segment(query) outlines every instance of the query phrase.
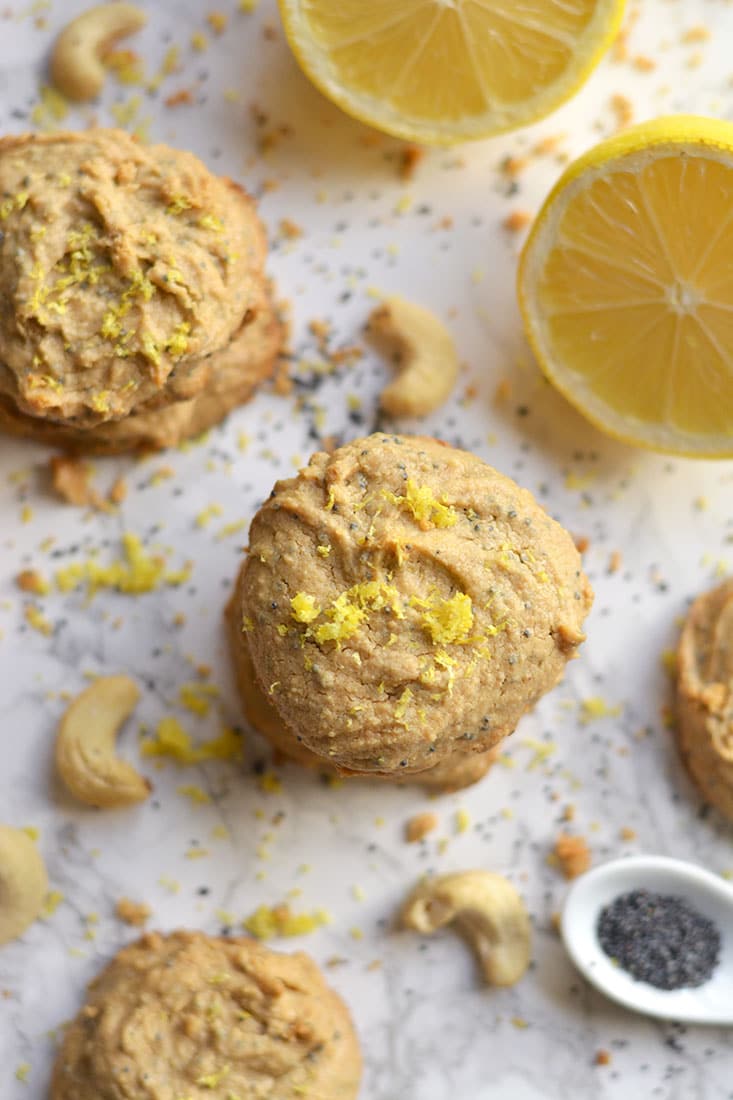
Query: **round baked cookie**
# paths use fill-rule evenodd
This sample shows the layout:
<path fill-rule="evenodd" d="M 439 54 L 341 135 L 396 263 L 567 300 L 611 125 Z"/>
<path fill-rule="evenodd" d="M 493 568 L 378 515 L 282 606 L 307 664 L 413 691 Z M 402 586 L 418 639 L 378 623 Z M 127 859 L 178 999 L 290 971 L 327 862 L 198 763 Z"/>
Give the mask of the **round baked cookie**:
<path fill-rule="evenodd" d="M 273 372 L 281 345 L 282 330 L 273 305 L 263 284 L 254 294 L 252 313 L 227 347 L 199 362 L 206 373 L 207 385 L 188 400 L 175 397 L 167 386 L 161 394 L 123 419 L 85 427 L 75 427 L 29 416 L 18 411 L 10 400 L 0 395 L 0 430 L 61 447 L 65 450 L 88 454 L 111 454 L 137 450 L 152 450 L 176 446 L 186 439 L 196 436 L 221 420 L 234 408 L 248 401 L 255 391 Z"/>
<path fill-rule="evenodd" d="M 280 755 L 303 766 L 329 774 L 340 773 L 335 765 L 308 749 L 286 725 L 257 682 L 249 648 L 248 635 L 241 630 L 241 598 L 238 586 L 227 606 L 226 618 L 237 686 L 245 716 L 250 726 L 267 740 Z M 459 752 L 435 766 L 419 772 L 405 774 L 401 771 L 393 775 L 375 773 L 372 778 L 388 781 L 408 783 L 443 792 L 458 790 L 478 782 L 487 773 L 499 754 L 500 749 L 496 746 L 484 753 Z M 341 769 L 340 774 L 348 776 L 348 772 Z"/>
<path fill-rule="evenodd" d="M 325 983 L 318 968 L 306 954 L 282 955 L 269 950 L 252 939 L 211 938 L 201 933 L 179 931 L 166 936 L 152 932 L 124 949 L 90 985 L 85 1006 L 67 1030 L 53 1072 L 51 1100 L 226 1100 L 299 1100 L 310 1095 L 321 1100 L 355 1100 L 362 1072 L 359 1045 L 347 1007 Z"/>
<path fill-rule="evenodd" d="M 350 443 L 331 454 L 317 453 L 297 477 L 279 482 L 254 519 L 239 588 L 239 624 L 247 639 L 257 681 L 297 743 L 346 772 L 389 775 L 421 772 L 463 752 L 485 753 L 515 728 L 519 719 L 558 679 L 584 637 L 581 627 L 593 597 L 576 549 L 568 533 L 545 513 L 530 494 L 477 458 L 428 438 L 379 434 Z"/>
<path fill-rule="evenodd" d="M 681 635 L 678 652 L 678 720 L 677 733 L 679 749 L 690 774 L 704 798 L 733 821 L 733 577 L 715 588 L 699 596 L 692 605 Z"/>
<path fill-rule="evenodd" d="M 93 129 L 81 132 L 25 135 L 0 139 L 0 389 L 26 415 L 77 426 L 119 419 L 152 399 L 174 377 L 184 384 L 189 365 L 227 346 L 247 315 L 262 268 L 267 243 L 250 198 L 231 181 L 214 177 L 195 155 L 161 145 L 143 146 L 122 130 Z"/>

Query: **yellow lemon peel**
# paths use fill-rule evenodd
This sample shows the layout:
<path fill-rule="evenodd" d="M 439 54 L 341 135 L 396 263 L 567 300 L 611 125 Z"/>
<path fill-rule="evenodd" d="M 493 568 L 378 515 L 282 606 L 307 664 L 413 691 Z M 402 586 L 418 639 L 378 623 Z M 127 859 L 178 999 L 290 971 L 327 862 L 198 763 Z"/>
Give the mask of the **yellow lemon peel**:
<path fill-rule="evenodd" d="M 410 478 L 406 485 L 406 490 L 404 495 L 395 494 L 388 490 L 382 490 L 382 496 L 402 510 L 407 511 L 411 514 L 421 529 L 426 530 L 434 527 L 441 528 L 448 528 L 453 526 L 457 523 L 458 515 L 454 508 L 444 501 L 438 500 L 429 486 L 425 485 L 420 486 Z"/>
<path fill-rule="evenodd" d="M 168 757 L 183 765 L 190 765 L 213 759 L 225 760 L 240 757 L 243 747 L 241 737 L 231 728 L 225 726 L 220 735 L 208 741 L 194 744 L 190 736 L 177 719 L 171 716 L 162 718 L 157 727 L 155 736 L 144 740 L 141 745 L 142 755 L 157 757 Z"/>
<path fill-rule="evenodd" d="M 421 625 L 430 636 L 433 644 L 464 644 L 474 640 L 471 634 L 474 622 L 471 596 L 464 593 L 457 593 L 452 597 L 445 599 L 433 597 L 428 601 L 413 598 L 412 605 L 426 608 L 421 615 Z"/>
<path fill-rule="evenodd" d="M 274 937 L 293 937 L 307 934 L 322 926 L 330 923 L 330 915 L 322 909 L 310 913 L 293 913 L 287 904 L 272 907 L 261 905 L 248 917 L 243 920 L 243 927 L 252 935 L 261 940 L 270 939 Z"/>

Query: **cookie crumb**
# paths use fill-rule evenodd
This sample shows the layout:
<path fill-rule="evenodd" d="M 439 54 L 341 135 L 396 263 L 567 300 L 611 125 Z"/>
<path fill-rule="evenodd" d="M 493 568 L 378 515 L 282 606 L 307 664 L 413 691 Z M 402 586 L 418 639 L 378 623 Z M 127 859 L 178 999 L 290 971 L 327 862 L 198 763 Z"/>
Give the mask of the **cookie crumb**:
<path fill-rule="evenodd" d="M 711 36 L 710 29 L 703 25 L 697 25 L 689 29 L 682 34 L 680 38 L 681 43 L 686 44 L 690 44 L 704 42 L 709 40 Z"/>
<path fill-rule="evenodd" d="M 407 181 L 412 179 L 415 173 L 417 166 L 425 155 L 425 150 L 418 146 L 414 145 L 408 145 L 402 152 L 400 157 L 399 172 L 401 179 Z"/>
<path fill-rule="evenodd" d="M 282 218 L 279 224 L 279 231 L 281 236 L 287 239 L 294 240 L 303 236 L 303 230 L 301 226 L 290 218 Z"/>
<path fill-rule="evenodd" d="M 49 467 L 52 486 L 56 494 L 67 503 L 75 506 L 101 509 L 105 507 L 105 503 L 93 487 L 91 483 L 92 470 L 89 464 L 79 459 L 57 455 L 50 458 Z"/>
<path fill-rule="evenodd" d="M 133 927 L 143 927 L 147 922 L 152 914 L 152 910 L 147 904 L 135 902 L 128 898 L 124 897 L 118 900 L 115 907 L 115 913 L 118 919 L 124 923 Z"/>
<path fill-rule="evenodd" d="M 596 1051 L 595 1060 L 595 1064 L 601 1066 L 610 1065 L 612 1058 L 611 1053 L 604 1049 Z"/>
<path fill-rule="evenodd" d="M 127 497 L 128 491 L 128 487 L 124 478 L 118 477 L 114 482 L 109 490 L 108 499 L 112 504 L 121 504 Z"/>
<path fill-rule="evenodd" d="M 506 216 L 502 223 L 503 228 L 511 232 L 519 232 L 528 226 L 533 219 L 533 215 L 529 212 L 524 210 L 515 210 Z"/>
<path fill-rule="evenodd" d="M 226 29 L 228 24 L 228 17 L 224 12 L 218 10 L 210 12 L 206 17 L 206 20 L 213 32 L 218 35 L 222 35 Z"/>
<path fill-rule="evenodd" d="M 615 550 L 610 554 L 607 570 L 608 574 L 615 574 L 621 568 L 622 562 L 622 554 L 619 550 Z"/>
<path fill-rule="evenodd" d="M 617 93 L 611 96 L 610 103 L 611 108 L 615 116 L 616 131 L 622 130 L 629 126 L 633 121 L 633 106 L 630 99 L 627 96 Z"/>
<path fill-rule="evenodd" d="M 173 93 L 172 93 L 165 98 L 164 103 L 167 108 L 174 108 L 185 105 L 190 105 L 193 101 L 193 95 L 190 89 L 183 88 Z"/>
<path fill-rule="evenodd" d="M 38 595 L 45 595 L 50 591 L 50 586 L 47 580 L 36 570 L 29 569 L 23 571 L 16 576 L 16 585 L 23 591 L 32 593 Z"/>
<path fill-rule="evenodd" d="M 405 838 L 408 843 L 415 843 L 420 841 L 438 826 L 438 817 L 433 813 L 427 812 L 416 815 L 407 821 L 405 828 Z"/>
<path fill-rule="evenodd" d="M 586 841 L 583 837 L 561 833 L 557 839 L 551 857 L 551 862 L 559 868 L 566 879 L 574 879 L 588 870 L 591 865 L 591 854 Z"/>

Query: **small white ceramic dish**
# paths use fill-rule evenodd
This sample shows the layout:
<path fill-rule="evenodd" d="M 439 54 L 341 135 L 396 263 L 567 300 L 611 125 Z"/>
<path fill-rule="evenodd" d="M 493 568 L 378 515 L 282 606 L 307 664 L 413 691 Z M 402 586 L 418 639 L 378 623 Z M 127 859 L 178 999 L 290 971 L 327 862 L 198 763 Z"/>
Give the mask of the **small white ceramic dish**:
<path fill-rule="evenodd" d="M 611 861 L 592 870 L 578 879 L 570 889 L 563 909 L 561 926 L 564 943 L 572 960 L 588 981 L 610 998 L 638 1013 L 687 1023 L 733 1026 L 733 887 L 718 876 L 693 864 L 666 857 L 638 856 Z M 700 987 L 666 991 L 636 980 L 612 961 L 601 948 L 597 934 L 597 923 L 601 910 L 618 896 L 637 889 L 685 898 L 695 909 L 715 922 L 721 933 L 721 948 L 718 965 L 710 979 Z"/>

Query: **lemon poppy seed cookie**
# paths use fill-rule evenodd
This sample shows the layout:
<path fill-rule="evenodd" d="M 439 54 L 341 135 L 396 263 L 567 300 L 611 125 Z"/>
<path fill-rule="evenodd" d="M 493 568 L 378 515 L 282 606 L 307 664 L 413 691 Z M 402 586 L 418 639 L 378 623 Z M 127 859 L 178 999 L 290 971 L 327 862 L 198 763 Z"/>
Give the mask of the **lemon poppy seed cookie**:
<path fill-rule="evenodd" d="M 485 753 L 514 729 L 522 714 L 555 684 L 584 638 L 581 628 L 593 596 L 569 534 L 543 511 L 530 494 L 474 456 L 427 438 L 374 434 L 328 454 L 317 453 L 296 478 L 279 482 L 252 522 L 248 554 L 240 577 L 237 614 L 258 682 L 295 741 L 339 769 L 352 773 L 400 775 L 425 771 L 463 753 Z"/>
<path fill-rule="evenodd" d="M 194 932 L 176 932 L 167 936 L 151 933 L 121 951 L 90 985 L 86 1005 L 66 1032 L 53 1072 L 51 1100 L 200 1100 L 235 1097 L 239 1100 L 295 1100 L 308 1095 L 324 1100 L 356 1100 L 361 1074 L 361 1055 L 347 1006 L 325 983 L 316 965 L 304 954 L 285 955 L 272 952 L 253 940 L 213 938 Z"/>
<path fill-rule="evenodd" d="M 90 429 L 44 420 L 21 413 L 8 398 L 0 394 L 0 430 L 62 447 L 66 450 L 89 454 L 112 454 L 134 450 L 151 450 L 175 446 L 184 440 L 197 435 L 219 422 L 234 408 L 248 401 L 260 384 L 271 375 L 277 362 L 282 340 L 282 328 L 264 283 L 254 294 L 252 314 L 226 347 L 199 363 L 206 372 L 207 384 L 187 399 L 182 396 L 172 396 L 167 389 L 122 419 L 107 421 Z"/>
<path fill-rule="evenodd" d="M 208 386 L 214 368 L 213 355 L 235 345 L 252 319 L 264 286 L 265 236 L 250 198 L 233 182 L 215 176 L 192 154 L 162 145 L 142 146 L 124 131 L 97 130 L 11 137 L 0 140 L 0 394 L 8 412 L 3 419 L 58 424 L 78 431 L 121 420 L 158 402 L 160 408 L 194 397 Z"/>
<path fill-rule="evenodd" d="M 268 697 L 257 682 L 250 652 L 249 635 L 242 630 L 241 609 L 242 603 L 241 590 L 243 571 L 226 609 L 226 620 L 237 686 L 245 716 L 249 725 L 266 739 L 281 757 L 323 773 L 349 775 L 348 771 L 333 764 L 305 747 L 298 735 L 289 729 Z M 409 772 L 396 775 L 374 773 L 371 778 L 408 783 L 443 792 L 458 790 L 478 782 L 487 772 L 500 754 L 497 746 L 484 753 L 457 752 L 438 765 L 416 773 Z"/>
<path fill-rule="evenodd" d="M 681 635 L 678 653 L 678 703 L 679 717 L 677 735 L 680 752 L 690 774 L 705 799 L 717 807 L 729 819 L 733 820 L 733 579 L 729 579 L 709 592 L 704 593 L 693 603 Z"/>

